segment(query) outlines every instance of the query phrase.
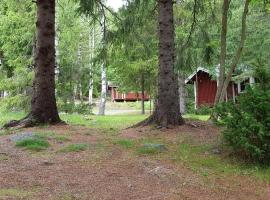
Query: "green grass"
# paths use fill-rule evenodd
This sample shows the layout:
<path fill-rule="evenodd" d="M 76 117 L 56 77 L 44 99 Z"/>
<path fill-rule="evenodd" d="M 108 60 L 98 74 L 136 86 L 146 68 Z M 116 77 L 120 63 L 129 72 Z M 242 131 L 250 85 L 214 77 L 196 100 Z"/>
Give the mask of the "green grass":
<path fill-rule="evenodd" d="M 16 198 L 17 199 L 21 199 L 30 198 L 30 195 L 31 197 L 33 193 L 31 192 L 19 189 L 10 188 L 8 189 L 4 189 L 0 188 L 0 199 L 12 199 Z"/>
<path fill-rule="evenodd" d="M 192 140 L 183 140 L 180 145 L 176 140 L 175 143 L 170 143 L 163 141 L 162 136 L 159 136 L 151 138 L 145 138 L 137 140 L 122 139 L 117 135 L 121 129 L 128 127 L 146 118 L 148 116 L 138 115 L 100 116 L 72 114 L 64 114 L 60 117 L 71 125 L 83 125 L 91 128 L 95 128 L 101 130 L 101 133 L 104 133 L 107 142 L 109 137 L 113 144 L 118 145 L 135 153 L 146 156 L 161 153 L 157 148 L 146 148 L 142 145 L 146 143 L 162 143 L 169 147 L 169 152 L 163 152 L 160 156 L 165 159 L 170 159 L 176 162 L 184 163 L 187 167 L 204 176 L 209 176 L 213 175 L 221 177 L 224 177 L 229 174 L 236 174 L 245 175 L 251 177 L 256 177 L 261 180 L 270 181 L 270 167 L 264 167 L 245 163 L 231 157 L 223 157 L 210 153 L 213 144 L 198 144 Z M 44 131 L 35 134 L 45 141 L 45 146 L 47 146 L 46 140 L 50 138 L 54 139 L 57 141 L 69 141 L 69 137 L 65 135 L 58 135 L 52 132 Z M 62 152 L 75 152 L 87 150 L 89 146 L 86 144 L 70 144 L 59 150 Z M 26 115 L 23 113 L 7 113 L 4 115 L 0 113 L 0 125 L 12 119 L 19 119 Z M 207 115 L 185 114 L 185 118 L 205 121 L 210 117 Z M 40 144 L 35 144 L 36 141 L 29 141 L 22 145 L 28 149 L 44 149 L 44 145 L 40 147 Z M 0 135 L 10 134 L 10 132 L 0 132 Z M 112 133 L 113 136 L 106 135 L 108 133 Z"/>
<path fill-rule="evenodd" d="M 71 144 L 67 146 L 62 148 L 62 149 L 59 150 L 59 152 L 79 152 L 84 151 L 88 148 L 88 144 L 81 143 L 79 144 Z"/>
<path fill-rule="evenodd" d="M 264 167 L 253 164 L 244 163 L 233 157 L 227 158 L 223 158 L 218 155 L 211 154 L 210 151 L 213 148 L 212 145 L 198 145 L 183 143 L 178 146 L 176 151 L 170 156 L 176 161 L 185 163 L 190 169 L 199 173 L 204 176 L 215 175 L 221 177 L 225 177 L 229 174 L 234 174 L 252 176 L 264 181 L 270 181 L 270 167 Z"/>
<path fill-rule="evenodd" d="M 114 142 L 114 144 L 120 145 L 122 147 L 127 148 L 125 149 L 133 148 L 135 146 L 135 142 L 133 140 L 121 139 Z"/>
<path fill-rule="evenodd" d="M 125 115 L 105 116 L 99 116 L 89 115 L 85 116 L 77 114 L 65 114 L 60 117 L 65 121 L 70 124 L 77 125 L 84 125 L 88 127 L 95 128 L 108 132 L 115 133 L 121 129 L 124 129 L 145 119 L 147 117 L 144 115 Z"/>
<path fill-rule="evenodd" d="M 35 133 L 36 136 L 40 138 L 47 139 L 53 139 L 57 141 L 58 142 L 66 142 L 71 140 L 70 137 L 63 135 L 59 135 L 51 131 L 39 131 Z"/>
<path fill-rule="evenodd" d="M 208 115 L 203 115 L 189 114 L 185 114 L 183 117 L 187 119 L 198 120 L 203 121 L 207 121 L 208 120 L 210 116 Z"/>
<path fill-rule="evenodd" d="M 0 136 L 9 135 L 13 133 L 12 131 L 7 129 L 8 130 L 3 129 L 5 130 L 0 130 Z"/>
<path fill-rule="evenodd" d="M 142 146 L 137 148 L 137 153 L 145 155 L 150 154 L 157 154 L 162 152 L 157 148 L 151 147 L 146 147 Z"/>
<path fill-rule="evenodd" d="M 30 138 L 24 139 L 20 141 L 16 142 L 16 146 L 19 147 L 23 147 L 28 150 L 39 151 L 44 150 L 49 147 L 49 142 L 42 138 L 38 138 L 38 137 L 36 138 Z"/>
<path fill-rule="evenodd" d="M 24 117 L 25 117 L 25 113 L 23 112 L 4 112 L 0 111 L 0 127 L 3 126 L 3 125 L 11 120 L 18 120 Z"/>

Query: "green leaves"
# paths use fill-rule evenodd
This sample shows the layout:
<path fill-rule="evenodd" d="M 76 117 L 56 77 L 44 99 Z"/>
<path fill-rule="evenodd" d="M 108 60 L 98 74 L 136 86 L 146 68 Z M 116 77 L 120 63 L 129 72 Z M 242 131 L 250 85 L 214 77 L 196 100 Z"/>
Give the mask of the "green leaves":
<path fill-rule="evenodd" d="M 270 96 L 270 82 L 267 83 L 263 82 L 258 82 L 256 87 L 248 88 L 245 93 L 240 95 L 237 100 L 237 104 L 230 103 L 218 107 L 218 112 L 222 120 L 225 124 L 226 128 L 224 132 L 224 138 L 226 143 L 234 149 L 234 152 L 238 153 L 245 158 L 253 161 L 268 164 L 270 163 L 270 106 L 269 102 Z M 264 74 L 264 76 L 270 76 L 268 75 Z M 266 84 L 268 86 L 262 86 Z"/>

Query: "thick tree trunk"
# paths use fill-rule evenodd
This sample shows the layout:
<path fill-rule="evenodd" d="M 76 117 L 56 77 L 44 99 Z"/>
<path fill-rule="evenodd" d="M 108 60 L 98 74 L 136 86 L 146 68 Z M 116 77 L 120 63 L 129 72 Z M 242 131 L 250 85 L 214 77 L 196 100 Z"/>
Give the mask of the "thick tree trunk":
<path fill-rule="evenodd" d="M 141 114 L 144 115 L 145 113 L 145 78 L 143 72 L 141 75 L 141 91 L 142 95 L 141 104 Z"/>
<path fill-rule="evenodd" d="M 37 0 L 37 41 L 35 61 L 35 75 L 33 95 L 31 103 L 31 114 L 34 119 L 35 120 L 40 123 L 55 123 L 60 122 L 56 104 L 55 91 L 55 0 Z"/>
<path fill-rule="evenodd" d="M 59 42 L 59 27 L 58 10 L 56 6 L 55 24 L 55 56 L 56 60 L 55 67 L 55 78 L 56 82 L 57 82 L 59 74 L 60 66 L 59 67 L 60 63 L 60 59 Z M 57 95 L 57 90 L 56 93 Z"/>
<path fill-rule="evenodd" d="M 56 104 L 55 91 L 55 0 L 37 0 L 37 39 L 35 61 L 35 76 L 33 84 L 33 93 L 31 103 L 31 111 L 27 117 L 19 121 L 12 121 L 4 126 L 6 127 L 17 126 L 33 126 L 38 124 L 42 124 L 46 123 L 53 124 L 57 123 L 61 121 L 59 117 Z"/>
<path fill-rule="evenodd" d="M 180 125 L 184 123 L 184 121 L 180 113 L 179 102 L 178 83 L 177 76 L 176 72 L 174 68 L 175 56 L 175 45 L 174 41 L 175 35 L 174 25 L 173 10 L 173 0 L 158 0 L 158 4 L 159 16 L 158 15 L 159 23 L 159 63 L 158 86 L 158 92 L 156 105 L 155 110 L 153 114 L 149 119 L 141 123 L 145 124 L 154 123 L 161 127 L 167 127 L 171 125 L 173 126 Z"/>

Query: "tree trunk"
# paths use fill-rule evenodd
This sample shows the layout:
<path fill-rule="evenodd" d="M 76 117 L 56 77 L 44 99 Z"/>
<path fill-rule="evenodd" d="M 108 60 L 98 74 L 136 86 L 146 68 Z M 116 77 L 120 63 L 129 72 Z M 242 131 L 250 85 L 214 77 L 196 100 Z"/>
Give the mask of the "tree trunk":
<path fill-rule="evenodd" d="M 185 80 L 183 76 L 183 74 L 182 76 L 179 72 L 178 76 L 179 88 L 179 99 L 180 109 L 180 113 L 183 114 L 186 112 L 186 98 L 187 94 L 185 86 Z"/>
<path fill-rule="evenodd" d="M 55 91 L 55 0 L 37 0 L 37 39 L 35 61 L 35 76 L 33 84 L 33 93 L 31 103 L 31 111 L 27 117 L 21 120 L 17 121 L 12 121 L 3 127 L 22 126 L 33 126 L 38 124 L 42 124 L 46 123 L 53 124 L 61 122 L 58 113 L 56 104 Z"/>
<path fill-rule="evenodd" d="M 101 66 L 101 93 L 99 106 L 99 110 L 98 114 L 101 115 L 105 115 L 106 100 L 107 92 L 107 76 L 106 72 L 107 58 L 106 39 L 106 29 L 105 16 L 103 16 L 102 23 L 101 23 L 103 35 L 102 41 L 103 45 L 102 49 L 103 53 L 103 62 Z"/>
<path fill-rule="evenodd" d="M 221 41 L 220 57 L 219 70 L 218 74 L 219 72 L 217 83 L 218 83 L 217 88 L 216 97 L 215 95 L 215 100 L 214 104 L 217 105 L 219 102 L 220 97 L 224 83 L 225 75 L 226 54 L 227 50 L 227 36 L 228 18 L 228 13 L 231 0 L 225 0 L 223 1 L 222 16 L 222 25 L 220 41 Z"/>
<path fill-rule="evenodd" d="M 105 115 L 106 100 L 107 92 L 107 84 L 106 69 L 105 64 L 104 62 L 101 66 L 101 83 L 102 81 L 101 86 L 102 84 L 101 89 L 101 94 L 99 106 L 99 110 L 98 115 Z"/>
<path fill-rule="evenodd" d="M 89 48 L 90 52 L 89 69 L 89 85 L 88 102 L 88 103 L 90 107 L 93 103 L 93 67 L 94 69 L 93 64 L 94 64 L 93 61 L 94 57 L 95 43 L 95 27 L 93 27 L 92 33 L 89 34 Z"/>
<path fill-rule="evenodd" d="M 55 78 L 56 82 L 57 82 L 59 74 L 60 66 L 59 67 L 60 63 L 60 59 L 59 42 L 59 22 L 58 15 L 59 13 L 57 7 L 56 7 L 55 24 L 55 56 L 56 60 L 55 65 Z M 56 93 L 57 95 L 57 90 Z"/>
<path fill-rule="evenodd" d="M 174 68 L 175 60 L 175 41 L 174 43 L 175 34 L 173 12 L 173 0 L 158 0 L 158 6 L 159 14 L 158 18 L 159 22 L 159 63 L 158 84 L 158 88 L 157 101 L 155 105 L 155 110 L 152 116 L 143 123 L 143 125 L 152 123 L 156 124 L 161 127 L 167 127 L 171 125 L 174 126 L 183 124 L 184 122 L 180 112 L 179 103 L 178 83 L 177 76 L 176 72 Z"/>
<path fill-rule="evenodd" d="M 82 34 L 81 32 L 79 38 L 79 43 L 77 55 L 77 68 L 78 70 L 75 76 L 76 78 L 75 80 L 77 84 L 77 96 L 80 101 L 83 102 L 82 91 L 82 89 L 81 78 L 80 78 L 82 74 L 82 46 L 81 42 Z"/>
<path fill-rule="evenodd" d="M 242 17 L 242 23 L 241 34 L 241 38 L 239 46 L 236 52 L 229 70 L 229 72 L 228 72 L 225 80 L 223 86 L 219 101 L 222 101 L 224 98 L 226 94 L 228 86 L 231 80 L 233 73 L 234 72 L 241 57 L 243 51 L 244 45 L 246 38 L 246 33 L 247 25 L 246 20 L 247 22 L 248 9 L 250 1 L 251 0 L 246 0 Z"/>
<path fill-rule="evenodd" d="M 141 110 L 142 108 L 141 113 L 143 116 L 145 113 L 145 80 L 143 72 L 141 75 L 141 91 L 142 95 L 141 104 Z"/>

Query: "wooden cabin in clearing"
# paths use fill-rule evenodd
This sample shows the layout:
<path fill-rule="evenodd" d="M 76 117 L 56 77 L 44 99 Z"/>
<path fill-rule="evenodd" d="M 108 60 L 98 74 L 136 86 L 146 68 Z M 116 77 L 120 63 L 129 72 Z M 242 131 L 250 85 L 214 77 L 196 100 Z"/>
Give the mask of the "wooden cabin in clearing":
<path fill-rule="evenodd" d="M 124 102 L 128 101 L 130 102 L 141 101 L 143 98 L 144 95 L 144 100 L 147 101 L 151 100 L 150 99 L 150 96 L 145 92 L 143 96 L 142 94 L 141 92 L 131 92 L 123 93 L 119 91 L 118 90 L 118 86 L 112 85 L 114 84 L 109 84 L 108 87 L 108 91 L 111 97 L 111 100 L 114 102 Z"/>
<path fill-rule="evenodd" d="M 194 86 L 195 107 L 196 109 L 202 106 L 210 106 L 210 107 L 214 105 L 215 97 L 217 90 L 217 82 L 207 69 L 200 67 L 194 72 L 185 80 L 185 84 L 193 84 Z M 252 84 L 255 82 L 253 77 L 249 77 L 244 80 L 238 82 L 232 81 L 229 84 L 225 98 L 225 101 L 232 100 L 235 102 L 236 97 L 240 93 L 244 91 L 246 84 Z"/>

